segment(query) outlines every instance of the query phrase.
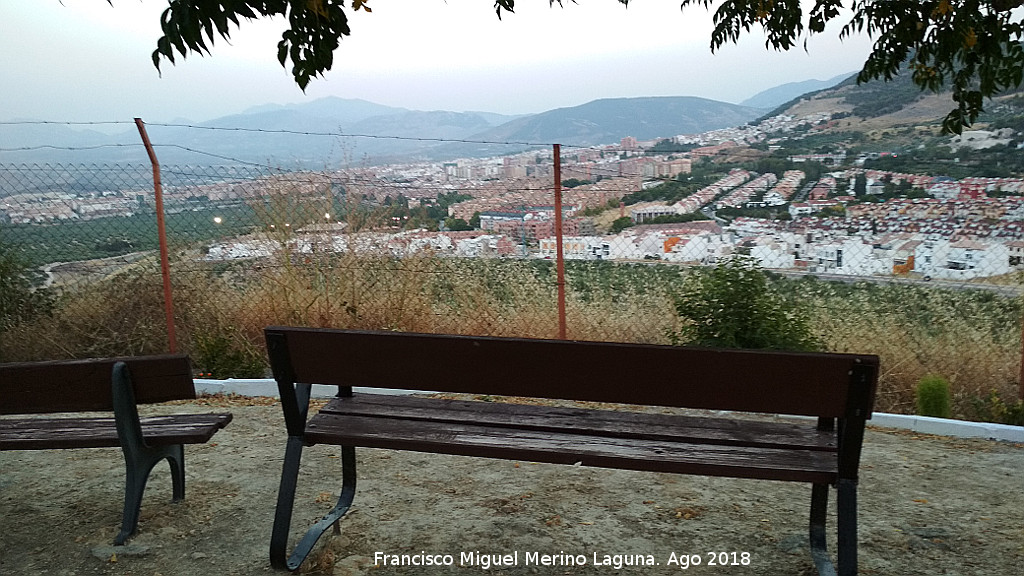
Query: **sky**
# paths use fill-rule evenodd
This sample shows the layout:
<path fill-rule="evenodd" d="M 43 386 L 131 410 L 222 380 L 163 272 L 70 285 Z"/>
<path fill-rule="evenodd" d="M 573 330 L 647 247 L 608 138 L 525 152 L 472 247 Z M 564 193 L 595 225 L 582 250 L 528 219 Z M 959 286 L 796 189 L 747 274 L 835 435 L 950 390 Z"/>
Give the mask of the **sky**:
<path fill-rule="evenodd" d="M 515 13 L 496 18 L 492 0 L 368 0 L 373 13 L 349 13 L 352 35 L 342 40 L 333 69 L 302 92 L 276 58 L 276 45 L 286 25 L 283 19 L 244 21 L 227 42 L 218 37 L 209 56 L 193 55 L 155 70 L 150 56 L 160 35 L 159 18 L 167 2 L 153 0 L 77 0 L 0 0 L 0 54 L 0 120 L 23 119 L 86 122 L 117 121 L 140 117 L 149 122 L 184 120 L 199 122 L 239 112 L 257 105 L 301 103 L 328 96 L 359 99 L 416 110 L 484 111 L 506 114 L 526 114 L 579 105 L 601 98 L 692 95 L 736 104 L 766 89 L 790 82 L 828 78 L 859 70 L 871 47 L 866 36 L 839 40 L 839 22 L 809 40 L 807 52 L 801 46 L 782 53 L 766 49 L 760 31 L 711 55 L 710 45 L 712 14 L 699 5 L 680 10 L 678 0 L 633 0 L 627 9 L 615 0 L 579 0 L 551 7 L 547 0 L 518 0 Z"/>

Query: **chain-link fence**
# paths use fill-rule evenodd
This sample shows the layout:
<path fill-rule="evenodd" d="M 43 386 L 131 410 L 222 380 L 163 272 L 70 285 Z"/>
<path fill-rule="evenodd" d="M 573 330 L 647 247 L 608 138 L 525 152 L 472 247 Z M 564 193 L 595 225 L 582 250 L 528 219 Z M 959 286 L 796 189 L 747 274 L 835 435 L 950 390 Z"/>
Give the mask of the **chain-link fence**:
<path fill-rule="evenodd" d="M 264 375 L 262 328 L 274 324 L 554 338 L 564 329 L 567 338 L 652 343 L 713 343 L 726 331 L 788 330 L 806 324 L 815 348 L 882 355 L 884 372 L 879 408 L 913 413 L 915 382 L 932 373 L 951 381 L 955 408 L 962 417 L 999 419 L 1017 396 L 1021 370 L 1021 266 L 1024 201 L 1019 195 L 982 193 L 947 198 L 854 192 L 862 179 L 899 187 L 904 180 L 853 170 L 808 185 L 802 172 L 767 173 L 694 167 L 687 161 L 617 156 L 609 163 L 582 148 L 564 155 L 562 173 L 556 178 L 551 150 L 502 158 L 387 168 L 277 171 L 263 166 L 166 166 L 160 169 L 176 346 L 192 355 L 198 369 L 218 377 Z M 169 347 L 151 166 L 0 165 L 0 272 L 4 283 L 0 351 L 2 361 L 164 352 Z M 761 285 L 732 280 L 715 288 L 712 272 L 738 255 L 756 263 Z M 747 319 L 765 314 L 767 324 L 724 326 L 730 310 Z M 693 315 L 694 293 L 713 311 L 706 318 Z M 562 267 L 565 302 L 559 303 Z"/>

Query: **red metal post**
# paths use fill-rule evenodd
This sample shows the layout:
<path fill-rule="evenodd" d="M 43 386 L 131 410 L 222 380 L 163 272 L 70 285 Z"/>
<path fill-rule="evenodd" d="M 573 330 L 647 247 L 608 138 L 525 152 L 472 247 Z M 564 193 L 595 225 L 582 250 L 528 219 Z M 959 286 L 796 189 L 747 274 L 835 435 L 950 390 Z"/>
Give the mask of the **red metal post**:
<path fill-rule="evenodd" d="M 1022 335 L 1021 339 L 1022 343 L 1021 358 L 1021 362 L 1019 378 L 1018 391 L 1018 396 L 1020 400 L 1024 400 L 1024 319 L 1022 319 Z"/>
<path fill-rule="evenodd" d="M 160 168 L 159 163 L 150 141 L 141 117 L 134 120 L 150 159 L 153 173 L 155 205 L 157 220 L 157 226 L 165 307 L 165 315 L 170 353 L 176 353 L 177 349 L 169 261 L 164 214 Z"/>
<path fill-rule="evenodd" d="M 558 306 L 558 314 L 559 328 L 558 337 L 563 340 L 567 338 L 566 319 L 565 286 L 564 268 L 562 210 L 561 170 L 560 149 L 560 144 L 553 144 L 554 166 L 554 198 L 556 250 L 556 268 L 557 274 L 556 279 Z"/>

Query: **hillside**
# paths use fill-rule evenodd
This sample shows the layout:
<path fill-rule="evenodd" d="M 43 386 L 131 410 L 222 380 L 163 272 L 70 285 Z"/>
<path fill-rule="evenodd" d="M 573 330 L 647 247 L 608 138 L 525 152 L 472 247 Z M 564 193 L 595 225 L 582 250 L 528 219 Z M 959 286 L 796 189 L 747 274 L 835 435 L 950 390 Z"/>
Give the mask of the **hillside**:
<path fill-rule="evenodd" d="M 764 109 L 774 109 L 806 94 L 834 87 L 849 78 L 855 73 L 845 73 L 826 80 L 809 80 L 788 83 L 765 90 L 740 103 L 741 106 Z"/>
<path fill-rule="evenodd" d="M 825 113 L 839 114 L 842 118 L 819 132 L 826 133 L 859 133 L 868 141 L 885 141 L 893 147 L 910 146 L 915 147 L 949 141 L 950 137 L 939 134 L 942 120 L 955 106 L 949 91 L 936 93 L 920 90 L 911 80 L 909 73 L 904 73 L 890 81 L 876 81 L 858 84 L 854 75 L 833 87 L 808 93 L 794 99 L 774 110 L 765 117 L 783 114 L 799 117 Z M 1024 119 L 1024 106 L 1019 102 L 1018 91 L 1011 91 L 986 103 L 986 113 L 982 115 L 974 128 L 980 129 L 1021 124 Z"/>

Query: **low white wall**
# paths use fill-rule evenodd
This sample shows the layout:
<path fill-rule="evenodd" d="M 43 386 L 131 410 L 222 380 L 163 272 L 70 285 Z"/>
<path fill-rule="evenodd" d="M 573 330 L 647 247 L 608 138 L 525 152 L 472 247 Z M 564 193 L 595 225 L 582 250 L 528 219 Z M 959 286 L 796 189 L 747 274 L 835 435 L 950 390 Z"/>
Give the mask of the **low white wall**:
<path fill-rule="evenodd" d="M 194 379 L 197 394 L 234 394 L 244 396 L 256 396 L 279 397 L 276 381 L 272 379 L 232 379 L 224 380 Z M 311 398 L 328 398 L 336 395 L 338 389 L 334 386 L 314 384 L 311 391 Z M 422 393 L 423 391 L 388 389 L 365 387 L 354 387 L 354 390 L 369 393 L 398 395 L 416 393 Z"/>
<path fill-rule="evenodd" d="M 982 438 L 1024 443 L 1024 427 L 982 422 L 971 422 L 920 416 L 879 413 L 875 413 L 868 424 L 883 427 L 905 429 L 921 433 L 968 438 Z M 195 379 L 196 391 L 201 394 L 235 394 L 245 396 L 261 396 L 278 397 L 276 382 L 271 379 L 235 379 L 221 380 Z M 336 393 L 336 386 L 314 385 L 311 394 L 315 398 L 333 397 Z M 419 391 L 400 390 L 354 387 L 358 391 L 388 394 L 405 394 Z"/>

